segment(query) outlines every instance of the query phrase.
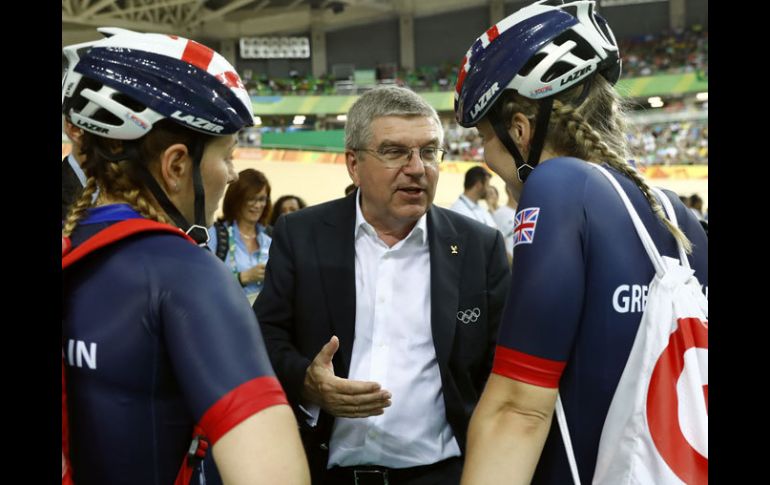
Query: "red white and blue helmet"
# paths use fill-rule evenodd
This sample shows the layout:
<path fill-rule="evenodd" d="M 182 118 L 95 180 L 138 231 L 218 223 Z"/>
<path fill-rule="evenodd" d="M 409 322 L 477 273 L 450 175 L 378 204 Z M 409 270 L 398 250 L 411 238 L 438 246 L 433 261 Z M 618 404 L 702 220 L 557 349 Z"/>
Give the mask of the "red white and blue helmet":
<path fill-rule="evenodd" d="M 476 126 L 504 90 L 511 89 L 530 99 L 543 99 L 554 95 L 586 80 L 598 71 L 613 85 L 619 79 L 621 64 L 617 43 L 606 21 L 595 12 L 595 0 L 560 1 L 542 0 L 523 8 L 502 20 L 482 34 L 472 45 L 463 59 L 455 91 L 455 112 L 458 123 L 465 127 Z"/>
<path fill-rule="evenodd" d="M 109 37 L 99 40 L 65 47 L 62 52 L 66 63 L 62 84 L 62 112 L 76 125 L 89 132 L 104 137 L 125 140 L 137 139 L 148 133 L 157 121 L 168 118 L 192 130 L 212 135 L 228 135 L 254 124 L 251 102 L 248 93 L 233 66 L 219 54 L 197 42 L 180 37 L 161 34 L 140 33 L 118 28 L 99 28 L 100 32 Z"/>

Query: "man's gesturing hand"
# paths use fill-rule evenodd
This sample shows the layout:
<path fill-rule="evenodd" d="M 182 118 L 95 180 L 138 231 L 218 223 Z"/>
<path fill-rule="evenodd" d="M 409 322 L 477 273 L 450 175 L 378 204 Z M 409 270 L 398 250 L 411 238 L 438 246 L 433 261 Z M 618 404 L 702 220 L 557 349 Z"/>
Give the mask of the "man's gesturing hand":
<path fill-rule="evenodd" d="M 336 417 L 358 418 L 384 414 L 384 408 L 391 405 L 391 395 L 388 391 L 380 389 L 380 385 L 375 382 L 358 381 L 345 379 L 335 376 L 332 359 L 339 347 L 339 338 L 334 336 L 323 347 L 306 370 L 302 398 L 318 405 L 327 412 Z"/>

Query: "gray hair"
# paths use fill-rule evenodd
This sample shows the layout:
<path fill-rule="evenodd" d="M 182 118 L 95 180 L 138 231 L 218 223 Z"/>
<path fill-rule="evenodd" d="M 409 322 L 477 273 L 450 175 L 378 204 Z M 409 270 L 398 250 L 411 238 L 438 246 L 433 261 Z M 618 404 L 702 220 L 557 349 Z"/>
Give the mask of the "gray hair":
<path fill-rule="evenodd" d="M 416 117 L 421 116 L 432 118 L 436 123 L 440 133 L 440 143 L 443 143 L 443 129 L 437 113 L 433 107 L 428 104 L 426 100 L 409 89 L 392 86 L 379 87 L 366 92 L 356 101 L 348 111 L 345 129 L 345 148 L 350 149 L 357 149 L 367 146 L 372 137 L 371 122 L 376 118 L 388 116 Z"/>

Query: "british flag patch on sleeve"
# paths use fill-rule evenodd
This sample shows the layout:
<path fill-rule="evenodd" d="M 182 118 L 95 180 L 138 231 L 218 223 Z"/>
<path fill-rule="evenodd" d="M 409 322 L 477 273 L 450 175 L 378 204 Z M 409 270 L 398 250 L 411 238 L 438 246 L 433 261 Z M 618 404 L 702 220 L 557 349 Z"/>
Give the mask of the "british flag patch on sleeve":
<path fill-rule="evenodd" d="M 513 244 L 514 247 L 519 244 L 532 244 L 534 238 L 536 226 L 539 215 L 540 208 L 526 208 L 517 212 L 514 221 Z"/>

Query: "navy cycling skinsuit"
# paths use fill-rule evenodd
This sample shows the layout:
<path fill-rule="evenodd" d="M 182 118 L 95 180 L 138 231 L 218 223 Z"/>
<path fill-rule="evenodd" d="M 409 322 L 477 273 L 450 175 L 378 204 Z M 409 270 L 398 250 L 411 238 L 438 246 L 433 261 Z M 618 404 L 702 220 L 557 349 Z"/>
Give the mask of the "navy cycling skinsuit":
<path fill-rule="evenodd" d="M 76 484 L 173 484 L 191 441 L 193 425 L 199 423 L 212 445 L 231 428 L 262 409 L 287 402 L 269 362 L 253 311 L 227 268 L 213 254 L 174 234 L 148 233 L 125 239 L 90 255 L 66 271 L 63 287 L 63 347 L 67 373 L 67 387 L 72 465 Z M 71 236 L 75 247 L 98 231 L 121 220 L 142 217 L 127 205 L 119 204 L 92 209 Z"/>
<path fill-rule="evenodd" d="M 604 420 L 630 351 L 641 319 L 648 285 L 654 274 L 654 270 L 621 199 L 603 176 L 585 162 L 572 158 L 556 158 L 540 164 L 528 178 L 518 207 L 511 288 L 501 325 L 493 373 L 536 385 L 560 390 L 582 483 L 591 483 Z M 533 484 L 572 484 L 567 457 L 555 417 L 533 479 Z M 605 165 L 620 183 L 632 202 L 661 254 L 678 258 L 675 239 L 653 213 L 642 193 L 631 180 Z M 708 245 L 707 237 L 695 217 L 681 203 L 675 194 L 667 193 L 674 206 L 679 225 L 694 245 L 690 263 L 707 296 L 708 275 L 707 266 Z"/>

